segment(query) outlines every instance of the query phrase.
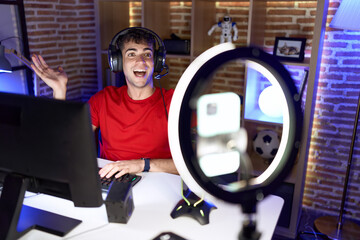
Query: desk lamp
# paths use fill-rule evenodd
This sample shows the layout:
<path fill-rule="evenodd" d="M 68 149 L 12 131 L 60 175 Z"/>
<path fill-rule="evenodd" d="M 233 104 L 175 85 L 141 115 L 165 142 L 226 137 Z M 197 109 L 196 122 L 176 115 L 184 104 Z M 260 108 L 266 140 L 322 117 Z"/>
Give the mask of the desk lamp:
<path fill-rule="evenodd" d="M 13 49 L 8 49 L 0 43 L 0 72 L 2 72 L 11 73 L 12 71 L 11 65 L 9 61 L 5 58 L 5 53 L 14 56 L 24 64 L 31 69 L 31 63 L 30 61 L 15 50 Z"/>
<path fill-rule="evenodd" d="M 231 43 L 223 43 L 211 48 L 203 53 L 192 62 L 183 74 L 178 83 L 173 96 L 170 108 L 168 130 L 170 147 L 175 164 L 184 182 L 198 196 L 202 196 L 206 199 L 212 200 L 220 199 L 232 203 L 241 205 L 245 217 L 239 239 L 258 239 L 261 235 L 256 230 L 256 222 L 255 215 L 257 202 L 273 191 L 284 179 L 290 171 L 297 154 L 301 137 L 302 115 L 298 93 L 291 76 L 282 64 L 274 57 L 255 47 L 247 47 L 237 48 Z M 248 68 L 252 68 L 263 74 L 273 85 L 282 90 L 284 103 L 282 139 L 277 154 L 269 166 L 259 177 L 250 177 L 224 185 L 215 183 L 204 171 L 209 171 L 201 165 L 195 149 L 192 144 L 191 133 L 191 121 L 193 113 L 197 111 L 195 103 L 207 87 L 212 77 L 213 72 L 222 65 L 233 60 L 241 61 Z M 241 149 L 246 149 L 246 140 L 242 137 L 241 130 L 234 135 L 228 133 L 221 137 L 215 136 L 218 141 L 218 149 L 227 148 L 230 142 L 235 142 L 239 149 L 239 160 L 240 171 L 249 171 L 249 159 Z M 220 138 L 229 139 L 223 144 Z M 226 157 L 220 160 L 227 161 Z M 248 176 L 253 173 L 247 172 Z"/>
<path fill-rule="evenodd" d="M 4 55 L 5 53 L 5 47 L 2 45 L 0 45 L 0 72 L 5 72 L 9 73 L 12 72 L 11 66 L 10 62 L 6 59 Z"/>
<path fill-rule="evenodd" d="M 340 210 L 339 216 L 323 216 L 315 219 L 314 224 L 317 230 L 322 233 L 326 235 L 329 239 L 358 239 L 360 232 L 360 226 L 354 222 L 349 220 L 344 220 L 343 217 L 349 180 L 350 176 L 350 172 L 352 164 L 353 153 L 356 136 L 359 117 L 360 105 L 360 94 L 358 100 L 351 142 L 349 155 L 347 163 L 347 166 L 343 188 Z M 329 26 L 333 28 L 343 29 L 348 30 L 360 30 L 360 0 L 343 0 L 340 5 L 331 22 Z"/>

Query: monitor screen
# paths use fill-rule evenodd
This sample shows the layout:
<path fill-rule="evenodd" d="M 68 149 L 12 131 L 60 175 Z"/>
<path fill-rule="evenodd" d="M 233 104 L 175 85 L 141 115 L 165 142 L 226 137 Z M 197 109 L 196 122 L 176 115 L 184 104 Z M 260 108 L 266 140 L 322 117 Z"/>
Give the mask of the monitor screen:
<path fill-rule="evenodd" d="M 5 177 L 0 204 L 0 211 L 9 211 L 7 206 L 13 197 L 19 198 L 22 206 L 23 191 L 17 189 L 23 188 L 27 191 L 47 194 L 71 200 L 75 206 L 86 207 L 97 207 L 103 205 L 100 180 L 98 172 L 96 146 L 87 103 L 83 103 L 50 99 L 9 93 L 0 93 L 0 173 Z M 0 212 L 1 226 L 5 221 L 3 212 Z M 22 181 L 16 182 L 19 177 Z"/>

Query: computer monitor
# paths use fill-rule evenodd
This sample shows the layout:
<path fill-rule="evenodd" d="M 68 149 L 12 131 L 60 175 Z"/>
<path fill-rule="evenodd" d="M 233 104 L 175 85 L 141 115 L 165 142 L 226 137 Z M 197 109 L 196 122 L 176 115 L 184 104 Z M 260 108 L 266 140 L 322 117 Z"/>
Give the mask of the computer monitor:
<path fill-rule="evenodd" d="M 75 206 L 84 207 L 97 207 L 103 204 L 100 179 L 98 172 L 96 146 L 91 124 L 88 105 L 84 103 L 65 101 L 7 93 L 0 93 L 0 172 L 4 177 L 3 187 L 0 202 L 0 239 L 14 239 L 24 234 L 31 229 L 36 228 L 58 235 L 64 235 L 82 221 L 67 218 L 59 220 L 60 215 L 41 211 L 39 219 L 35 219 L 35 209 L 22 205 L 25 191 L 47 194 L 71 200 Z M 52 217 L 56 217 L 54 226 L 46 226 Z"/>

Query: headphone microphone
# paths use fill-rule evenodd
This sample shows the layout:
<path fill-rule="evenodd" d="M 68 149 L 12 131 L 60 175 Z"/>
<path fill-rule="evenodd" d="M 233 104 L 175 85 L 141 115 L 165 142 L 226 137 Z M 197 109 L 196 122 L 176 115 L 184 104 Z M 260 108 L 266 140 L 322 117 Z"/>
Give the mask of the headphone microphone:
<path fill-rule="evenodd" d="M 158 80 L 162 77 L 168 74 L 169 73 L 169 69 L 166 63 L 165 65 L 164 63 L 163 68 L 164 69 L 167 71 L 163 74 L 158 73 L 158 74 L 153 77 Z"/>

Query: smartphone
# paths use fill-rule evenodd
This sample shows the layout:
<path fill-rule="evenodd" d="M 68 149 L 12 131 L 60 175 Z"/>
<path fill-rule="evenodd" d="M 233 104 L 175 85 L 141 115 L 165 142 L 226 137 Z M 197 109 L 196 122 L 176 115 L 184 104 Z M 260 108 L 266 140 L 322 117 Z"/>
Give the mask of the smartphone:
<path fill-rule="evenodd" d="M 197 154 L 200 167 L 206 176 L 211 177 L 232 173 L 237 171 L 240 166 L 240 154 L 238 150 L 230 149 L 227 147 L 227 143 L 240 131 L 240 125 L 241 103 L 240 98 L 237 94 L 230 92 L 219 93 L 203 95 L 198 99 L 197 106 L 197 128 L 199 137 L 197 140 Z"/>
<path fill-rule="evenodd" d="M 235 132 L 239 131 L 240 127 L 240 114 L 241 108 L 240 97 L 236 94 L 232 92 L 221 93 L 207 94 L 202 96 L 198 99 L 197 106 L 197 123 L 198 135 L 202 137 L 210 137 L 215 136 L 221 134 L 226 134 Z"/>

